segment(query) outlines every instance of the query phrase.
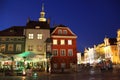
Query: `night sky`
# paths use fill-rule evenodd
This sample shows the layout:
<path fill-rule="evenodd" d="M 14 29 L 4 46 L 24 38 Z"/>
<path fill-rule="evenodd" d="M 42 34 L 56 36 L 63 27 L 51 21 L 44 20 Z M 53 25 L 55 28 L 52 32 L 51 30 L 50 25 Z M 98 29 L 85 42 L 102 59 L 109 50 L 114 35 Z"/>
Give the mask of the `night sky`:
<path fill-rule="evenodd" d="M 2 30 L 12 26 L 25 26 L 27 21 L 27 19 L 29 16 L 31 20 L 35 20 L 38 21 L 39 16 L 40 18 L 40 14 L 42 3 L 43 1 L 44 3 L 46 15 L 46 18 L 50 18 L 51 20 L 51 27 L 58 24 L 62 24 L 67 26 L 78 36 L 77 43 L 78 50 L 81 52 L 83 52 L 85 47 L 93 47 L 93 45 L 95 45 L 99 44 L 103 42 L 105 36 L 109 37 L 114 38 L 116 37 L 116 33 L 117 31 L 120 27 L 120 0 L 0 0 L 0 30 Z"/>

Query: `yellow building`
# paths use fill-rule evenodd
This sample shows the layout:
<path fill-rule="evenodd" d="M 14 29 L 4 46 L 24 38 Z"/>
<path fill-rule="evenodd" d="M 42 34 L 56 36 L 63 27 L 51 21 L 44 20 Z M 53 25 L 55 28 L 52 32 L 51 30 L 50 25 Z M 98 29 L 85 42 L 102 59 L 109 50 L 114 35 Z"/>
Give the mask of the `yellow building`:
<path fill-rule="evenodd" d="M 104 43 L 102 43 L 96 46 L 95 51 L 96 49 L 96 55 L 97 53 L 98 57 L 101 57 L 103 59 L 110 59 L 113 63 L 117 64 L 120 63 L 120 29 L 118 29 L 117 34 L 117 38 L 111 38 L 105 37 L 104 39 Z"/>

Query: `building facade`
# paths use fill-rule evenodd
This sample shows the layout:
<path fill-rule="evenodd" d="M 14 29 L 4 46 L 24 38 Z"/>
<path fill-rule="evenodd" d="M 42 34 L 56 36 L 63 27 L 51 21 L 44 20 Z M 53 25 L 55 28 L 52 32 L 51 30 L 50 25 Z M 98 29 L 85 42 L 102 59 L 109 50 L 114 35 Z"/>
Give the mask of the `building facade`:
<path fill-rule="evenodd" d="M 51 70 L 52 72 L 61 71 L 69 70 L 73 66 L 77 64 L 77 52 L 76 41 L 77 37 L 67 26 L 61 25 L 57 25 L 59 26 L 56 26 L 53 30 L 51 34 L 52 44 L 53 42 L 52 47 L 52 51 L 51 66 Z"/>
<path fill-rule="evenodd" d="M 7 55 L 11 55 L 21 53 L 25 51 L 25 36 L 23 35 L 24 27 L 20 26 L 14 26 L 12 27 L 11 27 L 5 30 L 1 31 L 0 32 L 0 53 L 7 54 Z"/>
<path fill-rule="evenodd" d="M 7 54 L 7 55 L 11 54 L 11 56 L 15 56 L 14 55 L 26 52 L 29 52 L 40 56 L 39 63 L 41 64 L 38 64 L 45 68 L 47 65 L 47 61 L 46 59 L 47 55 L 46 55 L 48 51 L 47 51 L 48 49 L 50 53 L 51 47 L 50 48 L 51 44 L 48 41 L 49 38 L 50 40 L 50 26 L 45 17 L 44 6 L 43 4 L 42 7 L 42 11 L 40 13 L 40 19 L 39 17 L 38 21 L 33 21 L 29 19 L 28 20 L 26 26 L 14 26 L 9 28 L 2 31 L 0 31 L 0 53 Z"/>
<path fill-rule="evenodd" d="M 120 43 L 119 42 L 120 30 L 118 29 L 117 33 L 117 37 L 115 38 L 110 38 L 106 37 L 104 38 L 104 42 L 103 43 L 96 46 L 96 52 L 99 57 L 99 58 L 107 60 L 111 60 L 114 64 L 116 64 L 120 63 L 119 59 L 120 60 L 119 54 L 120 50 L 119 52 L 120 48 L 119 47 Z"/>
<path fill-rule="evenodd" d="M 119 60 L 119 64 L 120 62 L 120 29 L 118 29 L 117 34 L 117 47 L 118 51 L 117 49 L 117 53 Z"/>

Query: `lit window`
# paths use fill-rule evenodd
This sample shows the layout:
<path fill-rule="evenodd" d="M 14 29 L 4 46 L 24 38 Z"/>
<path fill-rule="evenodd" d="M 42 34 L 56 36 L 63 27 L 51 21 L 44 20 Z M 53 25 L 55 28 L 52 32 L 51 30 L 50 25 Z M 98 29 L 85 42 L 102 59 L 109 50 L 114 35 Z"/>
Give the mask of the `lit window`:
<path fill-rule="evenodd" d="M 61 49 L 60 52 L 61 57 L 62 56 L 66 56 L 66 54 L 65 49 Z"/>
<path fill-rule="evenodd" d="M 68 49 L 68 56 L 73 56 L 73 50 L 72 49 Z"/>
<path fill-rule="evenodd" d="M 5 51 L 5 46 L 6 48 L 5 44 L 1 44 L 0 47 L 0 51 Z"/>
<path fill-rule="evenodd" d="M 53 45 L 57 45 L 57 40 L 54 39 L 53 41 Z"/>
<path fill-rule="evenodd" d="M 62 34 L 62 30 L 60 28 L 58 31 L 58 34 Z"/>
<path fill-rule="evenodd" d="M 28 51 L 33 51 L 33 46 L 31 45 L 28 46 Z"/>
<path fill-rule="evenodd" d="M 42 34 L 37 34 L 37 39 L 42 39 Z"/>
<path fill-rule="evenodd" d="M 37 51 L 41 51 L 42 50 L 42 46 L 41 45 L 37 45 Z"/>
<path fill-rule="evenodd" d="M 8 47 L 8 51 L 13 51 L 14 50 L 13 45 L 14 44 L 9 44 Z"/>
<path fill-rule="evenodd" d="M 61 40 L 60 44 L 63 45 L 65 45 L 65 40 Z"/>
<path fill-rule="evenodd" d="M 39 26 L 35 26 L 36 29 L 39 29 L 41 27 Z"/>
<path fill-rule="evenodd" d="M 1 38 L 1 41 L 5 41 L 7 39 L 5 38 Z"/>
<path fill-rule="evenodd" d="M 16 51 L 21 51 L 21 44 L 17 44 L 16 47 Z"/>
<path fill-rule="evenodd" d="M 57 49 L 53 49 L 53 56 L 57 56 L 58 54 L 58 50 Z"/>
<path fill-rule="evenodd" d="M 63 30 L 63 34 L 67 34 L 67 30 Z"/>
<path fill-rule="evenodd" d="M 29 34 L 29 38 L 28 36 L 29 39 L 33 39 L 33 34 Z"/>
<path fill-rule="evenodd" d="M 72 40 L 68 40 L 68 45 L 72 45 Z"/>

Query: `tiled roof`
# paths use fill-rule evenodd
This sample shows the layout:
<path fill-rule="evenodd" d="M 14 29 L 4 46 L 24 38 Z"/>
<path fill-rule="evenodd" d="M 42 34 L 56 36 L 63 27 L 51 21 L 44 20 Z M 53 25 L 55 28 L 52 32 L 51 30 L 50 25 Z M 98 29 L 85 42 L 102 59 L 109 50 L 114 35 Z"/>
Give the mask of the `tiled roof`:
<path fill-rule="evenodd" d="M 26 29 L 35 29 L 36 26 L 39 26 L 41 30 L 42 29 L 50 29 L 50 25 L 46 22 L 34 21 L 29 21 L 26 25 Z"/>
<path fill-rule="evenodd" d="M 9 28 L 4 30 L 0 31 L 0 36 L 23 36 L 23 34 L 25 26 L 13 26 Z"/>

